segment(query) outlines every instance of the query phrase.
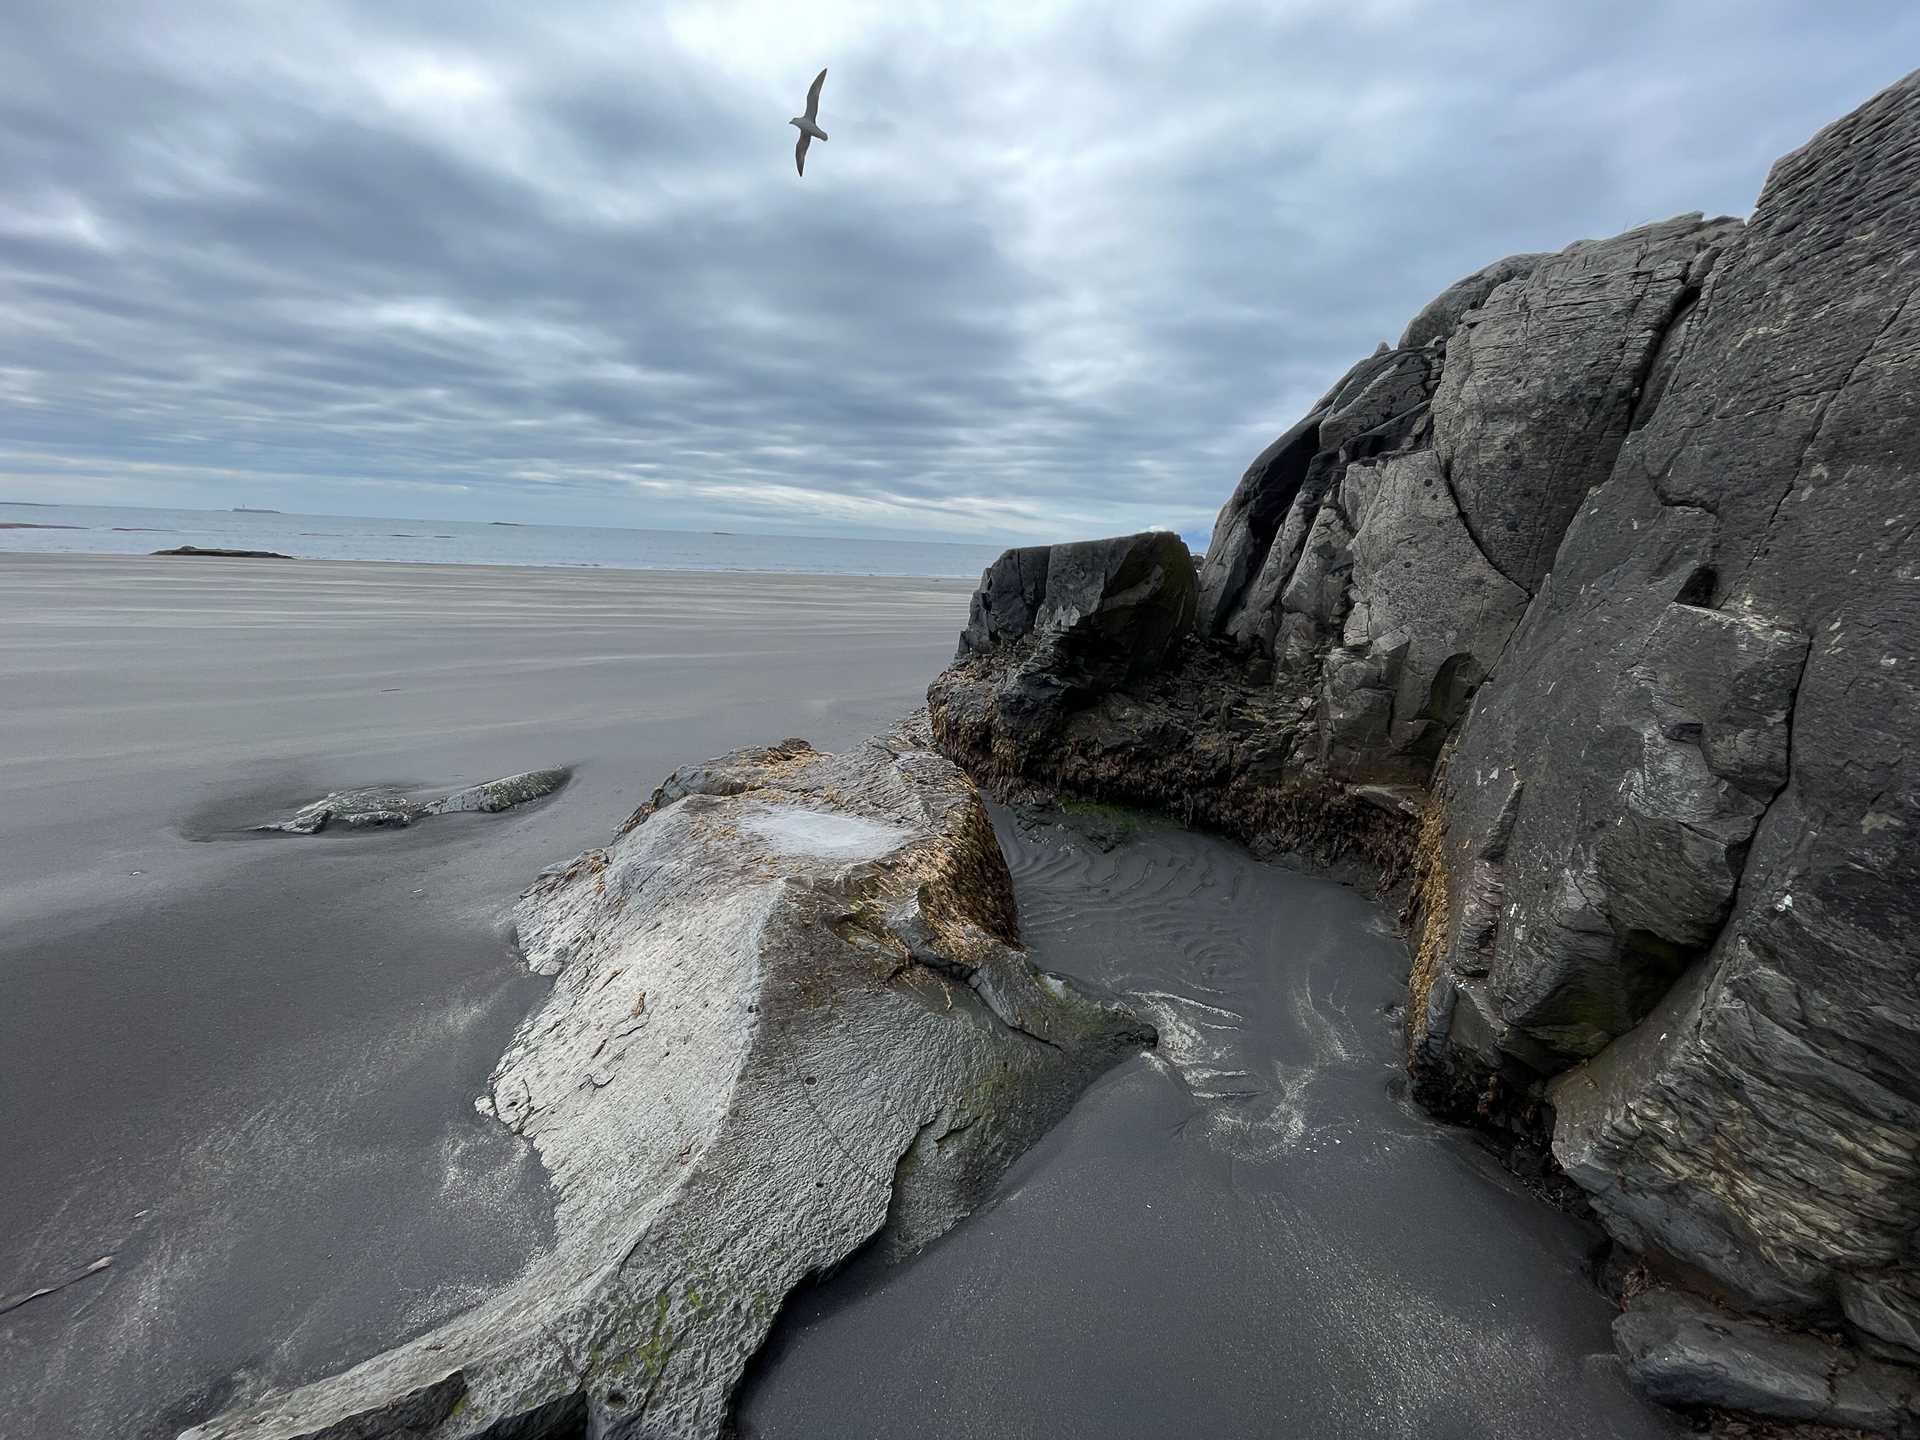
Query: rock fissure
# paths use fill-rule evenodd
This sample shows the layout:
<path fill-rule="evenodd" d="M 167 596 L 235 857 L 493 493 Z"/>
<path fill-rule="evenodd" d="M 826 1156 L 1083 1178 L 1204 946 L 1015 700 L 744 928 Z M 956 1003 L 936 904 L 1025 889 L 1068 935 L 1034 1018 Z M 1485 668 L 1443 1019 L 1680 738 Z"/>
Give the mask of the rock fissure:
<path fill-rule="evenodd" d="M 1453 482 L 1450 468 L 1443 459 L 1438 466 L 1445 485 L 1446 493 L 1459 520 L 1463 531 L 1481 560 L 1489 569 L 1501 574 L 1503 578 L 1531 597 L 1533 593 L 1531 588 L 1514 579 L 1497 565 L 1489 553 L 1486 545 L 1461 503 L 1460 496 Z"/>

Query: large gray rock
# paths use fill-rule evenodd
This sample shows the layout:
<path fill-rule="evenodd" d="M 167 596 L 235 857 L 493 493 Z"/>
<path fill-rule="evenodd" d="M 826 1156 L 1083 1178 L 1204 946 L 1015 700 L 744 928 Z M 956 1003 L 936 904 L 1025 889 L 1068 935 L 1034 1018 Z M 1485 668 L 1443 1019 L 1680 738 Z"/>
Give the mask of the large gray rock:
<path fill-rule="evenodd" d="M 1131 1015 L 1036 969 L 1017 944 L 1010 879 L 980 798 L 915 723 L 837 756 L 793 742 L 678 773 L 613 844 L 543 876 L 520 901 L 516 921 L 529 964 L 556 983 L 496 1068 L 481 1107 L 536 1148 L 554 1185 L 557 1241 L 514 1286 L 461 1317 L 340 1375 L 233 1411 L 189 1433 L 196 1440 L 530 1440 L 547 1435 L 714 1436 L 723 1427 L 730 1393 L 789 1291 L 876 1237 L 897 1254 L 926 1243 L 979 1201 L 1010 1159 L 1059 1116 L 1089 1077 L 1152 1033 Z"/>
<path fill-rule="evenodd" d="M 985 570 L 970 603 L 969 622 L 961 638 L 957 657 L 983 652 L 1031 633 L 1045 597 L 1051 546 L 1010 548 Z"/>
<path fill-rule="evenodd" d="M 1179 535 L 1164 531 L 1052 546 L 1048 554 L 1046 588 L 1033 622 L 1033 631 L 1089 685 L 1108 687 L 1156 670 L 1173 644 L 1191 631 L 1196 613 L 1197 579 L 1192 555 Z"/>
<path fill-rule="evenodd" d="M 1197 581 L 1192 555 L 1178 535 L 1153 530 L 1124 537 L 1005 551 L 984 573 L 971 603 L 969 623 L 960 640 L 959 659 L 1035 636 L 1093 685 L 1112 685 L 1156 669 L 1172 644 L 1191 630 L 1195 616 Z"/>
<path fill-rule="evenodd" d="M 1452 333 L 1433 409 L 1435 443 L 1469 528 L 1493 566 L 1531 594 L 1551 567 L 1562 536 L 1588 490 L 1606 478 L 1635 417 L 1635 404 L 1668 330 L 1698 294 L 1720 252 L 1739 238 L 1740 221 L 1706 221 L 1694 213 L 1600 241 L 1580 241 L 1495 289 Z"/>
<path fill-rule="evenodd" d="M 1749 223 L 1689 216 L 1491 267 L 1435 300 L 1395 349 L 1365 359 L 1254 464 L 1224 511 L 1201 570 L 1200 638 L 1047 731 L 999 701 L 1019 660 L 972 657 L 931 691 L 941 743 L 971 764 L 1265 836 L 1276 816 L 1329 829 L 1328 790 L 1427 780 L 1409 1014 L 1415 1093 L 1451 1114 L 1543 1138 L 1616 1238 L 1714 1283 L 1729 1300 L 1783 1321 L 1834 1327 L 1857 1353 L 1920 1364 L 1920 585 L 1920 74 L 1901 81 L 1776 165 Z M 1017 691 L 1035 697 L 1072 676 L 1028 665 Z"/>
<path fill-rule="evenodd" d="M 514 775 L 463 788 L 426 805 L 426 814 L 443 814 L 469 812 L 498 813 L 552 793 L 566 782 L 570 773 L 562 768 L 551 768 Z"/>
<path fill-rule="evenodd" d="M 1074 712 L 1111 691 L 1156 672 L 1193 633 L 1197 587 L 1193 556 L 1179 536 L 1166 532 L 1145 532 L 1131 536 L 1006 552 L 982 577 L 954 670 L 977 681 L 963 701 L 973 727 L 991 731 L 1006 763 L 1013 766 L 1053 741 Z"/>
<path fill-rule="evenodd" d="M 1845 1327 L 1860 1344 L 1920 1359 L 1920 883 L 1920 777 L 1915 751 L 1920 729 L 1920 528 L 1913 521 L 1920 462 L 1920 75 L 1908 77 L 1777 164 L 1746 231 L 1713 268 L 1655 413 L 1639 417 L 1607 482 L 1585 499 L 1493 680 L 1481 690 L 1451 760 L 1428 926 L 1445 1001 L 1424 1011 L 1421 1063 L 1473 1071 L 1489 1058 L 1551 1074 L 1555 1154 L 1618 1238 L 1680 1258 L 1753 1308 Z M 1475 1042 L 1452 1034 L 1470 1007 Z"/>

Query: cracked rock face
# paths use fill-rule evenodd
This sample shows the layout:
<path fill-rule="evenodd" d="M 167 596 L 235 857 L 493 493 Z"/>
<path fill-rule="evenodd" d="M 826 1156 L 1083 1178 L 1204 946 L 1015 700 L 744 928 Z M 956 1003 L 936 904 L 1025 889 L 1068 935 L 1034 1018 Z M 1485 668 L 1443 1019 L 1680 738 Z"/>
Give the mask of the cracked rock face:
<path fill-rule="evenodd" d="M 1744 242 L 1704 295 L 1668 395 L 1592 504 L 1591 536 L 1567 582 L 1595 594 L 1609 565 L 1646 565 L 1667 516 L 1687 515 L 1699 595 L 1725 626 L 1767 638 L 1750 642 L 1719 696 L 1697 702 L 1702 764 L 1733 790 L 1764 803 L 1713 944 L 1626 1050 L 1560 1082 L 1556 1150 L 1615 1224 L 1659 1247 L 1682 1249 L 1752 1304 L 1843 1320 L 1870 1341 L 1913 1349 L 1920 1323 L 1920 873 L 1920 593 L 1920 505 L 1920 268 L 1920 74 L 1908 78 L 1776 165 Z M 1792 337 L 1792 364 L 1765 363 L 1753 352 L 1760 327 Z"/>
<path fill-rule="evenodd" d="M 1920 821 L 1916 475 L 1920 475 L 1920 287 L 1920 75 L 1897 85 L 1777 164 L 1746 231 L 1719 255 L 1678 344 L 1664 342 L 1657 409 L 1638 414 L 1608 478 L 1581 501 L 1544 582 L 1460 735 L 1442 790 L 1446 828 L 1428 926 L 1442 957 L 1415 1048 L 1415 1076 L 1434 1089 L 1551 1084 L 1554 1153 L 1614 1233 L 1635 1249 L 1675 1257 L 1759 1312 L 1841 1328 L 1864 1350 L 1920 1363 L 1920 856 L 1911 839 Z"/>
<path fill-rule="evenodd" d="M 1112 684 L 1156 669 L 1172 643 L 1189 630 L 1194 616 L 1196 585 L 1192 556 L 1179 536 L 1164 532 L 1147 532 L 1113 539 L 1009 550 L 984 573 L 971 604 L 969 625 L 961 638 L 960 657 L 1033 636 L 1048 646 L 1050 668 L 1094 685 Z"/>
<path fill-rule="evenodd" d="M 1669 327 L 1705 283 L 1722 251 L 1742 235 L 1739 220 L 1705 220 L 1697 213 L 1636 229 L 1604 241 L 1581 241 L 1492 289 L 1446 341 L 1446 362 L 1433 404 L 1436 449 L 1468 527 L 1491 565 L 1531 595 L 1551 567 L 1562 536 L 1589 488 L 1605 479 L 1634 418 L 1642 386 Z"/>
<path fill-rule="evenodd" d="M 723 1426 L 732 1389 L 789 1291 L 872 1240 L 905 1254 L 951 1227 L 1103 1067 L 1154 1036 L 1134 1015 L 1035 969 L 1017 943 L 1010 879 L 982 802 L 917 721 L 838 756 L 792 741 L 676 772 L 612 844 L 544 874 L 520 901 L 516 920 L 529 965 L 556 978 L 550 997 L 521 1028 L 478 1104 L 537 1148 L 555 1187 L 557 1243 L 509 1290 L 441 1328 L 333 1378 L 229 1413 L 189 1433 L 193 1440 L 427 1440 L 550 1436 L 715 1436 Z"/>

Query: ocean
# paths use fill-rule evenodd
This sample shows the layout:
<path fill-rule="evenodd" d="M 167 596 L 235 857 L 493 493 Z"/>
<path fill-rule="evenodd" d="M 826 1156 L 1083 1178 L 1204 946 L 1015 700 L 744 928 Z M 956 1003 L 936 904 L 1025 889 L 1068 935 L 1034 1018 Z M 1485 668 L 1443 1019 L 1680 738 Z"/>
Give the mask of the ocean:
<path fill-rule="evenodd" d="M 141 554 L 184 545 L 212 548 L 268 550 L 302 558 L 425 563 L 976 579 L 1005 547 L 995 544 L 813 537 L 307 515 L 266 511 L 206 511 L 0 502 L 0 552 Z"/>

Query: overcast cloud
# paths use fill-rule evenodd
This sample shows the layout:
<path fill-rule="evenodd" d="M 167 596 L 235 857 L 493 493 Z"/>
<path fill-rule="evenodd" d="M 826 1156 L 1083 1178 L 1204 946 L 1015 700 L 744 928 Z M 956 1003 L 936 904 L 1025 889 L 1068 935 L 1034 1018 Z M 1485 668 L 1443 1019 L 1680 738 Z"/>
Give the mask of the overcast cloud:
<path fill-rule="evenodd" d="M 641 0 L 8 0 L 0 10 L 0 499 L 294 508 L 355 514 L 1042 541 L 1166 525 L 1200 543 L 1243 465 L 1349 365 L 1453 279 L 1503 254 L 1558 246 L 1688 210 L 1746 215 L 1772 161 L 1920 61 L 1920 5 L 1897 3 L 1403 3 L 1381 0 L 1182 4 L 645 3 Z M 820 66 L 831 66 L 807 177 L 794 175 L 791 116 Z"/>

